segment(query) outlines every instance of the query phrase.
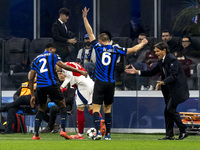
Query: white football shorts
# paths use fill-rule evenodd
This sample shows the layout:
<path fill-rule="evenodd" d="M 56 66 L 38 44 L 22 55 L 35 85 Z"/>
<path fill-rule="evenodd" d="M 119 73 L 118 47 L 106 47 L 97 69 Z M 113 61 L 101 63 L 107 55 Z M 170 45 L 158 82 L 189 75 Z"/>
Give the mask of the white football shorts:
<path fill-rule="evenodd" d="M 76 105 L 80 107 L 84 107 L 87 106 L 92 105 L 93 87 L 94 89 L 94 82 L 89 76 L 77 84 L 76 97 Z"/>

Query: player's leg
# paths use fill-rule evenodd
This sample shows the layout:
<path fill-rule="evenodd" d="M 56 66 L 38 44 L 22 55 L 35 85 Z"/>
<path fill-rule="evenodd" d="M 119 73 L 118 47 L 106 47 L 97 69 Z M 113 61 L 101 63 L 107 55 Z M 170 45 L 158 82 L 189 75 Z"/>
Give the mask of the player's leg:
<path fill-rule="evenodd" d="M 41 124 L 42 119 L 44 118 L 46 107 L 47 96 L 46 89 L 47 91 L 46 87 L 44 88 L 40 88 L 42 89 L 37 90 L 37 96 L 38 106 L 38 110 L 36 114 L 35 121 L 34 131 L 34 135 L 32 139 L 35 140 L 41 139 L 39 137 L 39 128 Z"/>
<path fill-rule="evenodd" d="M 87 105 L 88 110 L 91 115 L 93 116 L 93 110 L 91 105 Z M 99 114 L 100 120 L 103 120 L 103 118 L 100 112 Z"/>
<path fill-rule="evenodd" d="M 85 105 L 82 105 L 82 108 L 81 106 L 77 106 L 77 119 L 78 133 L 77 135 L 72 135 L 69 137 L 72 137 L 72 139 L 84 139 L 83 133 L 85 122 L 85 117 L 84 113 Z"/>
<path fill-rule="evenodd" d="M 100 130 L 100 119 L 99 115 L 101 107 L 102 103 L 103 105 L 104 97 L 104 90 L 105 86 L 104 83 L 106 83 L 98 80 L 97 79 L 94 85 L 93 99 L 92 104 L 93 112 L 94 124 L 96 131 L 96 136 L 92 139 L 97 140 L 101 139 L 102 136 Z"/>
<path fill-rule="evenodd" d="M 92 105 L 93 109 L 93 114 L 94 120 L 94 124 L 98 138 L 97 140 L 101 139 L 101 135 L 100 137 L 101 134 L 100 127 L 100 119 L 99 115 L 101 107 L 102 106 L 98 104 L 94 104 Z"/>
<path fill-rule="evenodd" d="M 111 140 L 111 136 L 110 134 L 111 130 L 112 120 L 111 108 L 112 104 L 114 101 L 114 94 L 115 84 L 113 83 L 107 83 L 106 86 L 107 89 L 105 90 L 104 105 L 105 122 L 106 126 L 106 133 L 104 139 L 107 140 Z"/>
<path fill-rule="evenodd" d="M 63 100 L 58 102 L 57 104 L 56 102 L 57 105 L 60 109 L 61 125 L 61 129 L 60 136 L 64 137 L 66 139 L 71 139 L 70 136 L 67 135 L 68 132 L 65 131 L 67 118 L 67 113 L 66 106 L 64 98 Z"/>
<path fill-rule="evenodd" d="M 88 80 L 86 79 L 84 80 L 80 83 L 78 84 L 76 92 L 77 97 L 76 97 L 77 113 L 77 121 L 78 129 L 78 133 L 79 134 L 70 136 L 74 139 L 84 139 L 83 132 L 84 131 L 85 119 L 84 111 L 85 107 L 85 106 L 89 103 L 87 102 L 92 103 L 92 101 L 90 97 L 91 93 L 90 95 L 90 87 L 85 80 Z"/>
<path fill-rule="evenodd" d="M 38 111 L 35 118 L 35 124 L 34 131 L 34 135 L 32 139 L 35 140 L 40 139 L 39 136 L 39 129 L 41 124 L 42 118 L 44 118 L 46 108 L 46 104 L 38 104 Z"/>
<path fill-rule="evenodd" d="M 105 105 L 104 103 L 104 106 L 105 120 L 106 129 L 105 138 L 103 139 L 107 140 L 111 140 L 110 133 L 112 121 L 111 108 L 112 105 L 111 104 L 109 105 Z"/>
<path fill-rule="evenodd" d="M 61 136 L 65 138 L 66 139 L 72 139 L 66 134 L 69 132 L 65 132 L 66 124 L 67 117 L 67 113 L 65 99 L 64 100 L 63 95 L 60 89 L 57 85 L 53 85 L 48 88 L 48 92 L 50 99 L 56 103 L 56 104 L 60 109 L 61 125 L 62 131 L 61 129 L 60 136 Z"/>
<path fill-rule="evenodd" d="M 99 114 L 100 120 L 100 129 L 102 136 L 104 136 L 106 131 L 105 121 L 102 116 L 100 112 Z M 93 110 L 91 105 L 87 105 L 87 107 L 89 112 L 93 117 Z"/>

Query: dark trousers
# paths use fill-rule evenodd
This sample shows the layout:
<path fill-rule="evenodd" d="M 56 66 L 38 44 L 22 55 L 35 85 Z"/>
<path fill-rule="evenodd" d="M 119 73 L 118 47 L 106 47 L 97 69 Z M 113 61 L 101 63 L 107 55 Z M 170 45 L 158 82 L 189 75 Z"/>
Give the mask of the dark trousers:
<path fill-rule="evenodd" d="M 174 121 L 175 122 L 179 129 L 180 133 L 185 133 L 185 129 L 187 128 L 186 125 L 183 124 L 180 117 L 179 113 L 176 111 L 177 105 L 173 105 L 171 98 L 166 102 L 165 112 L 164 110 L 165 120 L 166 132 L 166 136 L 174 136 L 173 129 L 174 125 Z"/>
<path fill-rule="evenodd" d="M 31 95 L 24 95 L 26 96 L 22 96 L 18 98 L 18 99 L 13 102 L 6 105 L 5 107 L 5 111 L 7 111 L 11 108 L 20 108 L 21 105 L 25 105 L 30 106 L 30 101 Z"/>
<path fill-rule="evenodd" d="M 56 49 L 57 47 L 56 53 L 60 56 L 62 61 L 65 62 L 75 62 L 76 60 L 77 54 L 78 52 L 75 45 L 71 44 L 65 45 L 58 45 L 57 43 Z"/>
<path fill-rule="evenodd" d="M 30 106 L 30 100 L 31 96 L 29 95 L 27 96 L 22 96 L 20 97 L 15 101 L 6 105 L 5 108 L 7 112 L 7 123 L 6 132 L 10 132 L 12 129 L 12 124 L 16 122 L 16 117 L 15 113 L 16 114 L 18 110 L 22 109 L 22 110 L 24 109 L 20 106 L 25 105 Z M 31 112 L 33 110 L 29 107 L 27 111 Z"/>
<path fill-rule="evenodd" d="M 60 108 L 56 105 L 55 105 L 50 108 L 48 108 L 46 112 L 49 112 L 50 118 L 49 119 L 48 126 L 52 129 L 53 129 L 55 121 L 57 116 L 60 111 Z"/>

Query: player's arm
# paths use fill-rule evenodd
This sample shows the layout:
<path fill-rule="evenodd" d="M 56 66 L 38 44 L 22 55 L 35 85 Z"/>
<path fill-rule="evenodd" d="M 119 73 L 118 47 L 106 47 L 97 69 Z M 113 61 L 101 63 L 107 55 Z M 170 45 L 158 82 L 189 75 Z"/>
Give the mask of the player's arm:
<path fill-rule="evenodd" d="M 36 75 L 36 71 L 32 70 L 31 69 L 30 74 L 29 87 L 31 92 L 31 96 L 30 103 L 31 107 L 33 108 L 35 104 L 35 99 L 34 86 L 34 79 Z"/>
<path fill-rule="evenodd" d="M 127 48 L 127 54 L 128 54 L 139 51 L 142 47 L 148 43 L 148 40 L 145 38 L 144 38 L 141 43 L 138 44 L 133 47 L 129 48 Z"/>
<path fill-rule="evenodd" d="M 66 75 L 65 76 L 65 79 L 60 87 L 62 89 L 66 87 L 67 87 L 67 86 L 70 82 L 72 80 L 73 74 L 72 72 L 67 71 L 63 69 L 62 70 L 62 74 Z"/>
<path fill-rule="evenodd" d="M 65 79 L 61 86 L 60 85 L 60 89 L 62 89 L 66 87 L 70 81 L 69 79 L 65 78 Z"/>
<path fill-rule="evenodd" d="M 68 65 L 66 65 L 61 61 L 59 61 L 55 64 L 57 65 L 61 68 L 74 72 L 77 72 L 86 77 L 87 77 L 87 72 L 80 70 L 79 70 Z"/>
<path fill-rule="evenodd" d="M 95 40 L 95 37 L 92 29 L 88 21 L 87 16 L 88 11 L 89 13 L 89 7 L 87 10 L 86 6 L 82 11 L 82 15 L 84 23 L 85 28 L 89 37 L 90 41 L 91 42 Z"/>

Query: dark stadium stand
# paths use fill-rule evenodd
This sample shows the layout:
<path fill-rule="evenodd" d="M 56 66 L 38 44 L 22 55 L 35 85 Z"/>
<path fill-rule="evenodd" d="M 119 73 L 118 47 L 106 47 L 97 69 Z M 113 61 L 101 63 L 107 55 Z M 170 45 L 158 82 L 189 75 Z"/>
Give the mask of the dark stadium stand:
<path fill-rule="evenodd" d="M 30 60 L 31 63 L 35 57 L 40 54 L 44 52 L 45 47 L 48 43 L 52 43 L 53 41 L 53 39 L 49 37 L 45 37 L 41 38 L 38 38 L 31 41 L 30 48 L 30 52 L 29 54 Z"/>
<path fill-rule="evenodd" d="M 30 40 L 26 38 L 12 38 L 6 41 L 4 39 L 0 38 L 0 57 L 2 57 L 2 61 L 0 63 L 0 71 L 4 74 L 2 78 L 4 83 L 3 82 L 2 88 L 5 89 L 12 89 L 14 84 L 14 87 L 18 87 L 22 82 L 27 80 L 27 74 L 30 68 L 30 64 L 35 57 L 40 54 L 43 53 L 45 45 L 48 43 L 53 42 L 53 39 L 49 37 L 41 37 L 43 38 L 39 38 L 32 40 L 30 43 Z M 124 88 L 124 66 L 125 62 L 124 57 L 122 57 L 116 68 L 117 73 L 116 76 L 116 80 L 117 80 L 116 84 L 122 91 Z M 113 37 L 112 40 L 116 43 L 120 45 L 122 47 L 131 47 L 138 40 L 136 39 L 133 40 L 128 37 Z M 200 49 L 200 37 L 198 36 L 195 36 L 191 37 L 191 42 L 194 47 L 198 52 Z M 152 52 L 153 54 L 154 44 L 158 41 L 156 38 L 152 37 L 147 37 L 148 42 L 149 41 L 148 45 L 149 45 Z M 79 41 L 76 48 L 79 49 L 83 47 L 83 41 Z M 173 39 L 176 43 L 180 43 L 180 37 L 173 37 Z M 189 68 L 193 68 L 195 73 L 196 73 L 196 65 L 195 67 L 191 66 L 183 66 Z M 153 59 L 148 57 L 145 59 Z M 196 77 L 196 74 L 191 75 Z M 188 73 L 187 76 L 189 76 Z M 1 67 L 4 66 L 3 68 Z"/>

